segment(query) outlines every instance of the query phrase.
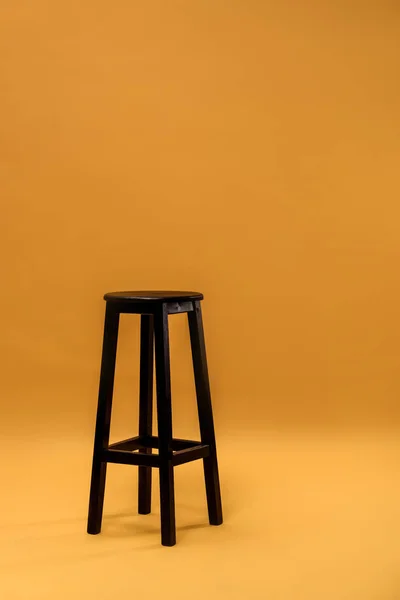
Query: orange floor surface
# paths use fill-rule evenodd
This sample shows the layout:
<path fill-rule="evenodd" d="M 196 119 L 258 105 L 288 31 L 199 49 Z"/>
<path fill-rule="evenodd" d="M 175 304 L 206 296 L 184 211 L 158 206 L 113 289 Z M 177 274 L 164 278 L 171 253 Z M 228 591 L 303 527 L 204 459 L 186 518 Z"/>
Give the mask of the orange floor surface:
<path fill-rule="evenodd" d="M 236 435 L 220 437 L 219 448 L 225 522 L 220 528 L 208 526 L 201 463 L 193 463 L 176 467 L 177 546 L 168 549 L 160 545 L 157 473 L 155 477 L 153 515 L 137 516 L 137 468 L 110 464 L 108 471 L 103 529 L 99 536 L 85 534 L 91 455 L 91 439 L 10 440 L 3 449 L 2 490 L 0 499 L 1 541 L 0 597 L 7 600 L 88 599 L 106 600 L 119 597 L 164 598 L 178 600 L 196 599 L 347 600 L 398 600 L 400 596 L 400 481 L 399 476 L 400 440 L 392 433 L 325 435 L 266 432 L 262 442 L 254 442 L 250 435 L 244 444 Z"/>

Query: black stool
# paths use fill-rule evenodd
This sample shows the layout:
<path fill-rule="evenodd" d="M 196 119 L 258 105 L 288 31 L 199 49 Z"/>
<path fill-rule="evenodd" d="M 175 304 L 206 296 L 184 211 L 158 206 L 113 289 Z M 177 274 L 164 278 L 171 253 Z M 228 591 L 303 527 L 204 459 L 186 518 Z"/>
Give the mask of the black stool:
<path fill-rule="evenodd" d="M 122 292 L 105 294 L 106 306 L 102 358 L 88 517 L 88 534 L 99 534 L 101 529 L 107 462 L 139 466 L 138 512 L 145 515 L 151 513 L 151 469 L 158 466 L 160 478 L 161 542 L 166 546 L 173 546 L 176 542 L 173 467 L 197 459 L 203 459 L 209 518 L 210 525 L 219 525 L 223 522 L 213 417 L 201 309 L 202 294 L 191 292 Z M 119 322 L 120 313 L 141 314 L 139 421 L 139 436 L 109 445 L 110 424 Z M 172 422 L 168 315 L 187 312 L 189 325 L 201 437 L 201 442 L 173 438 Z M 152 435 L 153 344 L 155 344 L 158 437 Z M 158 455 L 151 452 L 153 448 L 160 450 Z"/>

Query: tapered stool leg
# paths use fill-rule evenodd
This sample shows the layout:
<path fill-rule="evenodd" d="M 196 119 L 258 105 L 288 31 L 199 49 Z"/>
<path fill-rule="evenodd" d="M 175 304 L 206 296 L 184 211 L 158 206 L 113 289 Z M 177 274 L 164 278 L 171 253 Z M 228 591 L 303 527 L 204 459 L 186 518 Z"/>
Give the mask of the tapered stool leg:
<path fill-rule="evenodd" d="M 95 435 L 90 493 L 87 531 L 91 534 L 100 534 L 102 518 L 106 475 L 106 463 L 102 459 L 102 451 L 108 448 L 110 431 L 111 412 L 113 391 L 117 345 L 119 322 L 119 314 L 107 302 L 104 330 L 102 359 Z"/>
<path fill-rule="evenodd" d="M 153 315 L 141 315 L 141 322 L 140 366 L 140 389 L 139 412 L 139 436 L 152 436 L 152 415 L 153 393 L 153 354 L 154 338 Z M 149 514 L 151 510 L 152 467 L 139 466 L 138 503 L 138 510 L 139 514 Z M 153 449 L 147 448 L 140 451 L 150 455 Z"/>
<path fill-rule="evenodd" d="M 168 315 L 167 307 L 164 303 L 157 311 L 154 317 L 155 341 L 156 371 L 157 405 L 159 448 L 160 501 L 161 517 L 161 541 L 164 546 L 173 546 L 176 542 L 175 511 L 174 498 L 174 477 L 172 459 L 172 415 L 169 346 Z"/>
<path fill-rule="evenodd" d="M 201 437 L 201 442 L 210 446 L 210 455 L 204 459 L 204 469 L 209 518 L 210 525 L 221 525 L 223 520 L 216 446 L 212 407 L 205 344 L 201 307 L 200 302 L 194 302 L 194 311 L 188 313 L 189 326 L 198 408 Z"/>

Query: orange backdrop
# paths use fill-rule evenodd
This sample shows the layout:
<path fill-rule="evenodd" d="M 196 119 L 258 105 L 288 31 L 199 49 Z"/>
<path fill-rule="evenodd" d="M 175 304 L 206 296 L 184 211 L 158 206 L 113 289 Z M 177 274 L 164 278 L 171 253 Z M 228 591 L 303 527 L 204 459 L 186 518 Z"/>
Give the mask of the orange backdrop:
<path fill-rule="evenodd" d="M 1 305 L 2 427 L 9 436 L 30 428 L 39 435 L 67 432 L 93 436 L 105 292 L 122 289 L 191 288 L 205 292 L 204 314 L 218 431 L 238 426 L 265 427 L 392 424 L 400 418 L 399 239 L 399 16 L 393 3 L 339 2 L 184 1 L 53 2 L 3 2 L 0 9 L 1 112 L 2 282 Z M 136 418 L 138 323 L 134 317 L 123 317 L 119 352 L 114 423 L 121 433 L 133 436 Z M 176 316 L 171 324 L 175 423 L 181 434 L 196 423 L 192 381 L 186 323 Z"/>

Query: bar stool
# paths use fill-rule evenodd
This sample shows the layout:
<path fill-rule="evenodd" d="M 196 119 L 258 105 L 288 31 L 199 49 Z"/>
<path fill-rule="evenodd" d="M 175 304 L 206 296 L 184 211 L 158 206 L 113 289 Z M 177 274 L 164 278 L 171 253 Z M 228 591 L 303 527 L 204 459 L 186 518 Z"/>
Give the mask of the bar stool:
<path fill-rule="evenodd" d="M 151 510 L 151 492 L 152 468 L 158 468 L 160 481 L 161 543 L 166 546 L 173 546 L 176 542 L 174 491 L 174 467 L 198 459 L 203 459 L 209 521 L 211 525 L 220 525 L 223 521 L 215 436 L 201 308 L 202 294 L 193 292 L 150 291 L 108 293 L 104 296 L 106 308 L 101 369 L 94 446 L 87 530 L 89 534 L 99 534 L 101 529 L 107 462 L 139 466 L 138 491 L 138 514 L 149 514 Z M 139 435 L 110 445 L 109 438 L 119 322 L 120 313 L 141 314 L 139 409 Z M 201 439 L 197 441 L 173 438 L 172 421 L 168 316 L 187 312 L 188 317 Z M 158 436 L 152 435 L 153 347 L 155 348 Z M 158 449 L 158 454 L 153 454 L 152 449 Z"/>

